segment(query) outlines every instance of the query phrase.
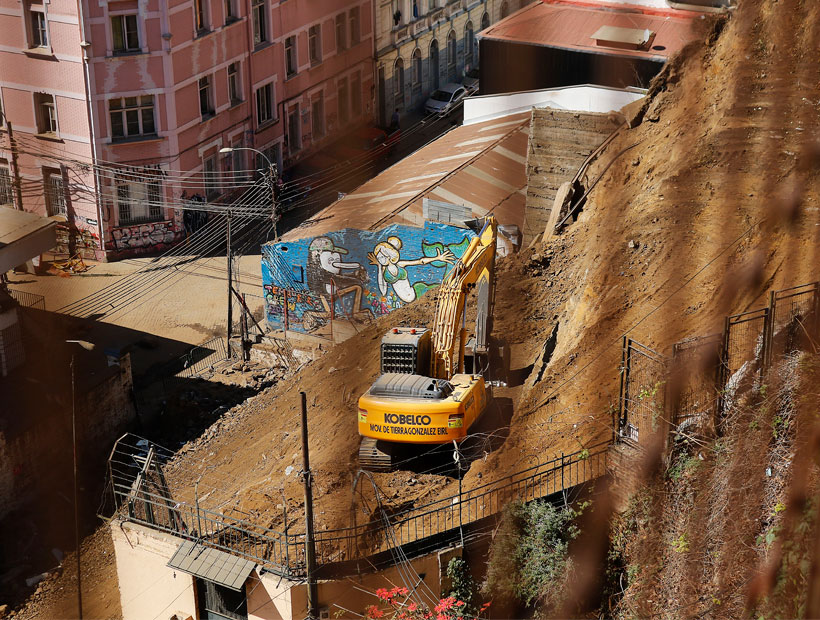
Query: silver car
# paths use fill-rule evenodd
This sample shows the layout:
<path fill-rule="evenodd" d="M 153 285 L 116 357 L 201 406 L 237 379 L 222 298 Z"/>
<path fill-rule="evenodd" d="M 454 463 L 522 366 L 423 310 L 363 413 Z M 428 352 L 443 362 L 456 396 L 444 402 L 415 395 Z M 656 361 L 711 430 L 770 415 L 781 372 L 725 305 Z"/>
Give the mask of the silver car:
<path fill-rule="evenodd" d="M 434 114 L 445 115 L 450 112 L 459 101 L 465 97 L 467 90 L 461 85 L 453 83 L 448 83 L 432 93 L 432 94 L 425 104 L 425 111 L 429 114 Z"/>

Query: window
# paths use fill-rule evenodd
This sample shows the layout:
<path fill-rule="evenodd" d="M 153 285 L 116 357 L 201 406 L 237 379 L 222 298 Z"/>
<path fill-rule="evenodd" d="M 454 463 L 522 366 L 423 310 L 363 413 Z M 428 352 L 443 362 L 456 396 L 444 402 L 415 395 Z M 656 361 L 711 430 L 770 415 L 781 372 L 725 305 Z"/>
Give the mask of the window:
<path fill-rule="evenodd" d="M 247 175 L 243 172 L 246 172 L 245 155 L 248 151 L 242 150 L 244 145 L 241 139 L 240 140 L 231 144 L 231 146 L 234 150 L 230 154 L 232 168 L 235 182 L 240 182 L 247 179 Z"/>
<path fill-rule="evenodd" d="M 349 11 L 350 29 L 350 36 L 351 46 L 358 44 L 360 41 L 360 11 L 359 7 L 354 7 Z"/>
<path fill-rule="evenodd" d="M 13 188 L 11 175 L 8 161 L 4 159 L 0 159 L 0 205 L 13 205 Z"/>
<path fill-rule="evenodd" d="M 203 118 L 208 118 L 215 115 L 211 85 L 211 80 L 210 76 L 205 76 L 199 79 L 199 91 L 200 111 Z"/>
<path fill-rule="evenodd" d="M 341 51 L 345 50 L 347 45 L 346 36 L 346 31 L 345 14 L 343 13 L 337 15 L 335 19 L 336 45 L 337 51 Z"/>
<path fill-rule="evenodd" d="M 422 88 L 422 58 L 420 49 L 416 48 L 413 53 L 412 60 L 412 87 L 415 95 L 420 95 Z"/>
<path fill-rule="evenodd" d="M 418 19 L 420 13 L 419 8 L 419 0 L 413 0 L 412 3 L 412 9 L 413 17 L 414 19 Z"/>
<path fill-rule="evenodd" d="M 38 133 L 43 134 L 56 134 L 58 130 L 55 102 L 53 95 L 42 93 L 35 93 L 35 103 L 37 115 L 37 123 Z"/>
<path fill-rule="evenodd" d="M 323 94 L 321 92 L 312 102 L 312 132 L 314 141 L 320 139 L 324 134 L 324 111 Z"/>
<path fill-rule="evenodd" d="M 111 136 L 114 140 L 137 136 L 154 135 L 156 131 L 154 116 L 154 99 L 152 95 L 136 97 L 128 97 L 109 100 L 109 113 L 111 124 Z"/>
<path fill-rule="evenodd" d="M 301 149 L 300 121 L 299 118 L 299 107 L 298 105 L 291 109 L 288 115 L 288 127 L 289 149 L 290 153 L 294 153 Z"/>
<path fill-rule="evenodd" d="M 205 619 L 248 620 L 247 599 L 244 588 L 239 592 L 203 579 L 196 578 L 199 609 L 199 617 Z"/>
<path fill-rule="evenodd" d="M 349 100 L 348 83 L 346 77 L 338 82 L 337 96 L 338 98 L 338 116 L 340 124 L 345 124 L 349 119 Z"/>
<path fill-rule="evenodd" d="M 260 87 L 256 92 L 257 124 L 259 126 L 266 124 L 274 119 L 274 107 L 273 86 L 272 82 Z"/>
<path fill-rule="evenodd" d="M 507 3 L 506 1 L 502 3 L 500 13 L 500 19 L 502 19 L 506 18 L 509 14 L 509 8 L 508 1 Z"/>
<path fill-rule="evenodd" d="M 351 79 L 351 101 L 352 113 L 354 118 L 360 116 L 362 112 L 361 81 L 360 73 L 355 73 Z"/>
<path fill-rule="evenodd" d="M 467 22 L 465 29 L 465 46 L 464 50 L 465 54 L 465 63 L 468 64 L 472 63 L 475 41 L 474 32 L 472 22 Z"/>
<path fill-rule="evenodd" d="M 309 57 L 312 65 L 319 64 L 322 58 L 321 47 L 321 25 L 314 25 L 309 28 L 308 38 L 309 46 Z"/>
<path fill-rule="evenodd" d="M 228 24 L 233 22 L 238 19 L 238 15 L 235 4 L 235 0 L 225 0 L 225 23 Z"/>
<path fill-rule="evenodd" d="M 48 34 L 45 14 L 42 7 L 37 7 L 31 6 L 29 9 L 30 27 L 31 31 L 30 48 L 44 47 L 48 47 Z"/>
<path fill-rule="evenodd" d="M 394 99 L 397 107 L 403 107 L 404 97 L 404 66 L 403 59 L 399 58 L 396 61 L 394 68 Z"/>
<path fill-rule="evenodd" d="M 296 40 L 295 36 L 286 37 L 285 44 L 286 68 L 286 74 L 288 78 L 296 74 L 298 69 L 297 58 Z"/>
<path fill-rule="evenodd" d="M 195 25 L 197 34 L 202 34 L 208 31 L 207 15 L 206 4 L 207 0 L 194 0 Z"/>
<path fill-rule="evenodd" d="M 64 191 L 62 173 L 57 169 L 44 169 L 46 209 L 49 216 L 60 215 L 67 215 L 67 210 L 66 200 Z"/>
<path fill-rule="evenodd" d="M 217 170 L 217 157 L 215 154 L 203 159 L 203 180 L 204 190 L 207 198 L 210 199 L 219 194 L 220 190 L 219 176 Z"/>
<path fill-rule="evenodd" d="M 132 175 L 118 177 L 116 183 L 115 201 L 119 218 L 118 222 L 120 226 L 161 220 L 163 203 L 161 181 L 158 177 L 147 175 Z"/>
<path fill-rule="evenodd" d="M 137 15 L 135 14 L 117 15 L 111 18 L 112 25 L 113 47 L 113 52 L 117 54 L 138 52 L 141 50 L 139 41 Z"/>
<path fill-rule="evenodd" d="M 447 52 L 448 80 L 451 82 L 455 82 L 456 78 L 457 56 L 457 44 L 455 32 L 452 29 L 448 35 Z"/>
<path fill-rule="evenodd" d="M 228 83 L 228 90 L 231 104 L 234 105 L 242 101 L 242 94 L 240 74 L 240 62 L 235 62 L 228 65 L 227 69 Z"/>
<path fill-rule="evenodd" d="M 490 26 L 490 20 L 489 15 L 486 11 L 482 16 L 481 25 L 481 29 L 484 30 Z"/>
<path fill-rule="evenodd" d="M 266 0 L 253 0 L 252 5 L 253 32 L 255 46 L 262 44 L 268 40 L 267 31 L 267 21 Z"/>

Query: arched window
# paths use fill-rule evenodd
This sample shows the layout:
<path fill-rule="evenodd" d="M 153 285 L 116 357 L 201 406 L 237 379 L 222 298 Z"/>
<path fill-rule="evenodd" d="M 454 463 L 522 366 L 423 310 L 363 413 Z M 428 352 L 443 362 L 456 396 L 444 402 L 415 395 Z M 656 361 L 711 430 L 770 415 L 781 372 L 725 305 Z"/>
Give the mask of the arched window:
<path fill-rule="evenodd" d="M 465 27 L 464 49 L 465 65 L 472 65 L 474 54 L 475 39 L 472 21 L 468 21 Z"/>
<path fill-rule="evenodd" d="M 404 64 L 402 58 L 398 58 L 395 63 L 394 70 L 394 96 L 395 106 L 399 108 L 403 108 L 404 100 Z"/>
<path fill-rule="evenodd" d="M 482 16 L 481 23 L 481 29 L 484 30 L 490 26 L 490 20 L 489 15 L 486 11 Z"/>
<path fill-rule="evenodd" d="M 429 59 L 430 63 L 430 85 L 433 90 L 438 89 L 440 85 L 440 71 L 439 48 L 437 40 L 434 39 L 431 43 Z"/>
<path fill-rule="evenodd" d="M 501 8 L 500 19 L 502 19 L 506 18 L 509 14 L 509 5 L 507 1 L 506 1 L 502 3 Z"/>
<path fill-rule="evenodd" d="M 416 48 L 413 53 L 412 58 L 412 85 L 414 98 L 420 95 L 422 90 L 422 82 L 423 78 L 422 71 L 422 57 L 420 48 Z"/>
<path fill-rule="evenodd" d="M 451 30 L 448 35 L 447 46 L 447 53 L 448 81 L 452 82 L 456 82 L 457 56 L 457 41 L 455 31 Z"/>

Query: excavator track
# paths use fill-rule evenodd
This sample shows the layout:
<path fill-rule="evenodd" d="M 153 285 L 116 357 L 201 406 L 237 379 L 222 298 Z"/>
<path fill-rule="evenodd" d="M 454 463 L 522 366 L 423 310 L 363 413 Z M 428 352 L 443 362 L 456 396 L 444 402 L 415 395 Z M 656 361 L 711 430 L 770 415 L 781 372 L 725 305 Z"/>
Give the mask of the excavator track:
<path fill-rule="evenodd" d="M 384 450 L 385 446 L 377 439 L 367 437 L 363 437 L 360 444 L 359 453 L 359 467 L 364 470 L 378 472 L 388 472 L 393 469 L 394 461 L 392 454 Z"/>

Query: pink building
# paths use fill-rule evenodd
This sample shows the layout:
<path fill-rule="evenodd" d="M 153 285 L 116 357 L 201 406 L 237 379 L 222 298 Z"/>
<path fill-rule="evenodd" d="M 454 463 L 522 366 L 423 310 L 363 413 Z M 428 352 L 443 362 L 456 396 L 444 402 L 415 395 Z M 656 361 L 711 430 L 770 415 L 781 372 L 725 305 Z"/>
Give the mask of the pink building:
<path fill-rule="evenodd" d="M 327 141 L 373 118 L 372 3 L 360 0 L 119 0 L 102 3 L 79 1 L 71 0 L 0 0 L 0 98 L 4 130 L 11 124 L 17 149 L 12 148 L 8 133 L 0 131 L 0 201 L 41 214 L 66 216 L 63 239 L 57 243 L 98 259 L 157 252 L 185 236 L 182 202 L 195 194 L 214 201 L 232 184 L 232 171 L 262 168 L 252 152 L 239 150 L 220 155 L 220 148 L 238 147 L 262 150 L 281 170 L 321 148 Z M 75 160 L 95 166 L 77 166 Z"/>

